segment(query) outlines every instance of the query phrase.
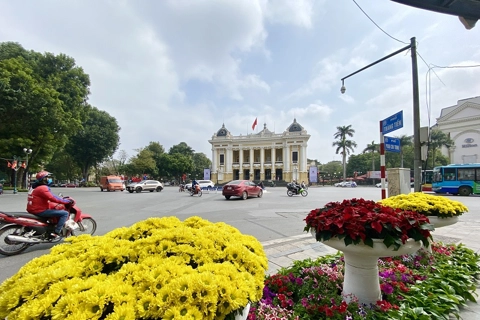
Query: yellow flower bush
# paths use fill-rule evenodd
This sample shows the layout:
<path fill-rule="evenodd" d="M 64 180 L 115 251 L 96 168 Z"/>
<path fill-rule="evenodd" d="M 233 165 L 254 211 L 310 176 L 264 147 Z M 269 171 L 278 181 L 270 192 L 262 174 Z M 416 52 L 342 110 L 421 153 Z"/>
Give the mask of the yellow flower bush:
<path fill-rule="evenodd" d="M 459 201 L 451 200 L 443 196 L 439 196 L 427 194 L 420 192 L 413 192 L 415 193 L 402 194 L 384 199 L 378 202 L 384 205 L 393 208 L 399 208 L 405 210 L 415 211 L 422 214 L 429 216 L 448 217 L 452 217 L 461 215 L 465 212 L 468 212 L 468 208 Z"/>
<path fill-rule="evenodd" d="M 141 319 L 222 319 L 244 308 L 248 302 L 257 302 L 262 297 L 263 283 L 268 262 L 262 246 L 254 237 L 242 234 L 235 228 L 224 223 L 212 223 L 197 217 L 188 218 L 183 222 L 174 217 L 161 218 L 151 218 L 128 227 L 116 229 L 103 236 L 84 235 L 66 239 L 66 243 L 53 247 L 51 253 L 34 259 L 21 268 L 18 273 L 0 285 L 0 319 L 49 319 L 53 320 L 84 319 L 126 320 Z"/>

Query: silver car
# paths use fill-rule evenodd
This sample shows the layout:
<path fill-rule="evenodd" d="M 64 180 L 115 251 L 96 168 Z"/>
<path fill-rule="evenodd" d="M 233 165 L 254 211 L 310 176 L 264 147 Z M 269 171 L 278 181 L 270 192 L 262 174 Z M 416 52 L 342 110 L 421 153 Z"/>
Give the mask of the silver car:
<path fill-rule="evenodd" d="M 151 192 L 155 191 L 160 192 L 162 191 L 164 187 L 162 183 L 156 180 L 144 180 L 139 182 L 128 184 L 126 188 L 129 193 L 133 193 L 134 191 L 138 193 L 139 193 L 143 191 L 149 191 Z"/>

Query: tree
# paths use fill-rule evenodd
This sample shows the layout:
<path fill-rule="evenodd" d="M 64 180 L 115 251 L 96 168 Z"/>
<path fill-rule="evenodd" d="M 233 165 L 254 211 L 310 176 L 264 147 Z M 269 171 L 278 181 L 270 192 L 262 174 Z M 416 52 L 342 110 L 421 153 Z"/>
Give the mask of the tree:
<path fill-rule="evenodd" d="M 372 141 L 371 143 L 367 145 L 367 146 L 363 151 L 362 153 L 371 153 L 372 171 L 375 171 L 375 159 L 374 154 L 379 151 L 379 145 Z"/>
<path fill-rule="evenodd" d="M 187 172 L 191 172 L 194 168 L 194 166 L 192 158 L 186 155 L 178 153 L 172 154 L 162 154 L 162 163 L 164 163 L 164 168 L 167 178 L 176 177 L 180 177 L 183 173 Z"/>
<path fill-rule="evenodd" d="M 130 159 L 130 162 L 132 174 L 138 174 L 149 173 L 153 172 L 156 168 L 156 164 L 153 156 L 153 152 L 145 148 L 137 149 L 138 154 Z"/>
<path fill-rule="evenodd" d="M 428 149 L 432 159 L 432 168 L 436 166 L 436 155 L 438 149 L 439 151 L 442 147 L 446 147 L 449 148 L 454 145 L 454 141 L 450 139 L 450 137 L 442 131 L 437 129 L 433 129 L 430 133 Z"/>
<path fill-rule="evenodd" d="M 402 136 L 396 138 L 400 139 L 400 154 L 401 160 L 400 167 L 403 168 L 404 168 L 404 148 L 408 146 L 412 146 L 412 139 L 411 137 L 406 135 L 402 135 Z"/>
<path fill-rule="evenodd" d="M 211 168 L 211 160 L 203 153 L 195 153 L 193 156 L 193 163 L 194 167 L 192 172 L 192 176 L 195 177 L 199 178 L 203 178 L 204 170 L 206 168 Z"/>
<path fill-rule="evenodd" d="M 168 153 L 171 155 L 176 153 L 185 155 L 193 158 L 193 157 L 195 150 L 194 150 L 184 142 L 182 142 L 177 145 L 175 145 L 170 148 Z"/>
<path fill-rule="evenodd" d="M 166 171 L 164 167 L 166 165 L 162 156 L 165 152 L 164 147 L 158 142 L 150 142 L 146 149 L 151 151 L 154 159 L 155 161 L 156 167 L 152 175 L 158 177 L 156 176 L 160 176 L 165 175 Z"/>
<path fill-rule="evenodd" d="M 357 147 L 356 143 L 351 140 L 347 140 L 347 136 L 352 137 L 355 131 L 350 125 L 346 126 L 337 126 L 337 131 L 334 135 L 334 138 L 339 140 L 332 143 L 332 146 L 336 147 L 336 154 L 342 153 L 343 175 L 343 181 L 346 181 L 346 161 L 347 155 L 354 151 L 354 148 Z"/>
<path fill-rule="evenodd" d="M 75 65 L 74 59 L 62 54 L 56 56 L 50 53 L 41 54 L 37 52 L 25 50 L 20 44 L 11 42 L 0 43 L 0 113 L 2 117 L 0 124 L 0 154 L 20 154 L 24 146 L 34 150 L 29 157 L 29 167 L 36 167 L 40 164 L 48 164 L 55 152 L 64 146 L 68 138 L 79 130 L 85 113 L 85 108 L 89 92 L 90 81 L 88 75 L 84 73 L 82 68 Z"/>
<path fill-rule="evenodd" d="M 115 118 L 111 116 L 105 111 L 101 111 L 94 107 L 90 107 L 88 112 L 86 121 L 83 124 L 83 129 L 69 139 L 66 150 L 81 168 L 83 178 L 88 181 L 88 172 L 91 167 L 95 166 L 99 163 L 108 159 L 114 154 L 119 144 L 119 127 Z"/>

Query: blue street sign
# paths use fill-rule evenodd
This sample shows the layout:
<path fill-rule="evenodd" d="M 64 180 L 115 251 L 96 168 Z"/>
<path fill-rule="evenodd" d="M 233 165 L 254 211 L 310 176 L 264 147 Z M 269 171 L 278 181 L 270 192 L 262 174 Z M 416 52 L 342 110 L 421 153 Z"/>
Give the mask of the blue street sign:
<path fill-rule="evenodd" d="M 394 131 L 403 127 L 403 110 L 387 118 L 382 121 L 382 133 L 385 134 Z"/>
<path fill-rule="evenodd" d="M 401 149 L 400 143 L 400 139 L 399 138 L 395 138 L 384 136 L 384 141 L 385 151 L 395 152 L 399 153 Z"/>

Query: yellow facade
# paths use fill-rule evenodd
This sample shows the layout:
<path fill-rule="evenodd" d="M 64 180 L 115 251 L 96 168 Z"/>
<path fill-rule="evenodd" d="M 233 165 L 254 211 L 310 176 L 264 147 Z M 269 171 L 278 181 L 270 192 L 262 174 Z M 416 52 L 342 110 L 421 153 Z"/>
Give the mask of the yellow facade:
<path fill-rule="evenodd" d="M 211 180 L 220 184 L 233 180 L 276 181 L 308 181 L 307 152 L 307 146 L 310 136 L 302 126 L 294 119 L 293 123 L 282 133 L 275 133 L 268 130 L 265 123 L 263 130 L 258 133 L 245 135 L 233 136 L 224 126 L 208 141 L 212 146 L 212 157 Z"/>

